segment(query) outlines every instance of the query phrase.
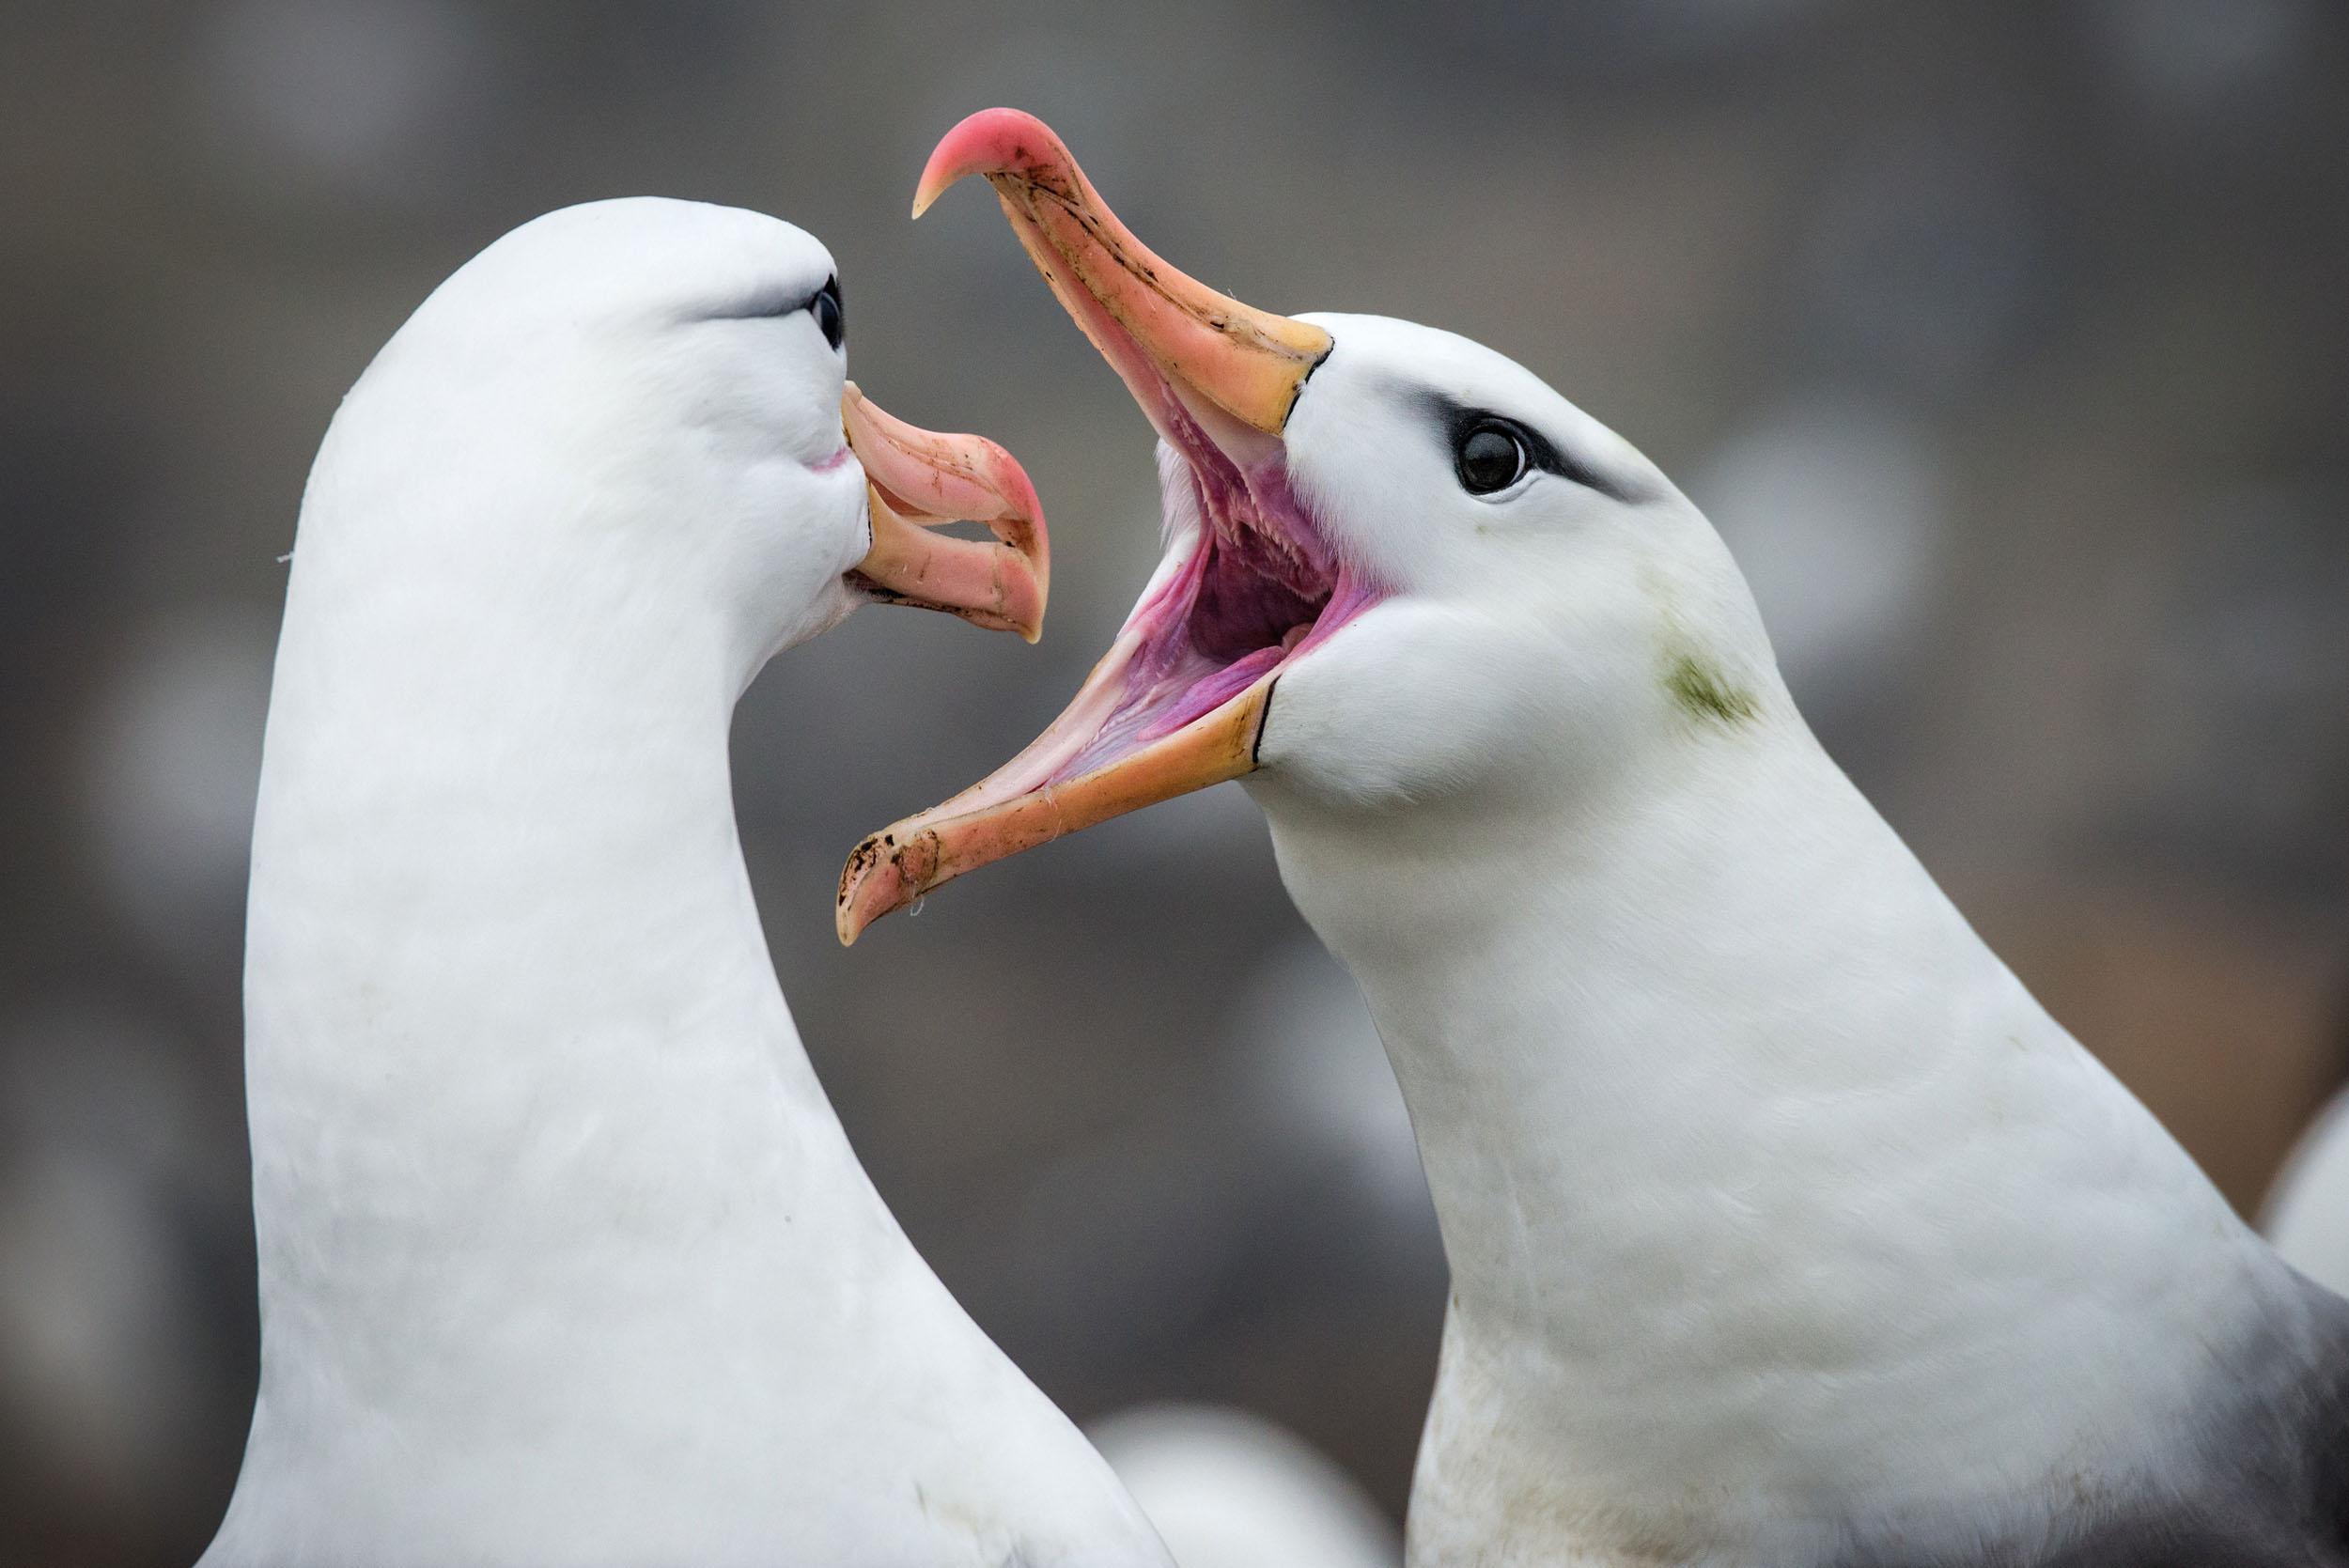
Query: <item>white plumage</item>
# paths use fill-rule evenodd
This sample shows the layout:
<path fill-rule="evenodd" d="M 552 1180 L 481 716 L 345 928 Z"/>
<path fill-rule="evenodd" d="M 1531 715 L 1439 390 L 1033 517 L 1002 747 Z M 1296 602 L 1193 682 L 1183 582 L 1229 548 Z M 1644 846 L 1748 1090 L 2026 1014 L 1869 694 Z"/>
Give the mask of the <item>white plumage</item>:
<path fill-rule="evenodd" d="M 1553 1565 L 2300 1565 L 2349 1562 L 2349 1303 L 2303 1281 L 2247 1227 L 2153 1116 L 2035 1002 L 1820 747 L 1794 706 L 1746 582 L 1707 521 L 1646 458 L 1510 359 L 1448 333 L 1379 317 L 1270 315 L 1204 288 L 1126 231 L 1048 127 L 995 109 L 949 132 L 923 178 L 924 201 L 966 173 L 988 177 L 1033 258 L 1158 428 L 1168 553 L 1110 653 L 1059 722 L 987 782 L 880 834 L 894 857 L 843 885 L 844 936 L 954 875 L 1148 801 L 1239 777 L 1266 813 L 1283 880 L 1308 922 L 1359 979 L 1408 1102 L 1453 1273 L 1442 1354 L 1406 1530 L 1412 1564 Z"/>
<path fill-rule="evenodd" d="M 1960 1542 L 1998 1543 L 2016 1560 L 2127 1560 L 2150 1534 L 2217 1540 L 2233 1517 L 2287 1534 L 2318 1527 L 2297 1480 L 2253 1499 L 2237 1475 L 2248 1422 L 2334 1445 L 2349 1313 L 2303 1292 L 2155 1121 L 2032 1001 L 1813 740 L 1790 701 L 1737 570 L 1698 512 L 1640 455 L 1499 354 L 1404 322 L 1318 316 L 1336 344 L 1283 432 L 1290 483 L 1393 594 L 1281 676 L 1250 780 L 1299 908 L 1361 981 L 1409 1105 L 1453 1266 L 1453 1304 L 1409 1520 L 1414 1561 L 1677 1560 L 1969 1561 Z M 1414 386 L 1520 421 L 1565 453 L 1580 479 L 1538 471 L 1490 499 L 1462 492 L 1441 440 L 1415 434 Z"/>
<path fill-rule="evenodd" d="M 802 1051 L 770 962 L 736 837 L 726 751 L 733 703 L 770 653 L 825 630 L 858 602 L 842 579 L 867 549 L 864 478 L 841 443 L 842 360 L 806 307 L 832 263 L 801 230 L 741 210 L 639 199 L 572 208 L 522 226 L 458 272 L 397 334 L 350 394 L 323 444 L 303 508 L 269 722 L 250 896 L 247 1053 L 263 1321 L 262 1379 L 242 1474 L 207 1565 L 450 1564 L 1163 1564 L 1163 1549 L 1095 1452 L 959 1310 L 906 1241 L 857 1163 Z"/>

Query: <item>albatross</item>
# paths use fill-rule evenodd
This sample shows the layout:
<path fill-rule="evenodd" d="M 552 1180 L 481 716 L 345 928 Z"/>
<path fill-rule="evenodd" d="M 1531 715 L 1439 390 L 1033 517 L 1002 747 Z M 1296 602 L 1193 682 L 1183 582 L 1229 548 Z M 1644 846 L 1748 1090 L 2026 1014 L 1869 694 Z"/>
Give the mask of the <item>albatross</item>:
<path fill-rule="evenodd" d="M 1168 1567 L 1162 1545 L 1095 1451 L 962 1312 L 909 1244 L 856 1159 L 805 1056 L 770 961 L 737 836 L 726 743 L 735 701 L 771 654 L 825 631 L 870 598 L 926 605 L 1033 637 L 1046 598 L 1045 524 L 1019 466 L 992 442 L 906 426 L 845 384 L 844 321 L 832 258 L 805 232 L 753 211 L 633 198 L 567 209 L 520 226 L 455 272 L 400 328 L 349 393 L 322 442 L 298 523 L 258 796 L 249 910 L 246 1052 L 262 1321 L 261 1377 L 241 1475 L 205 1566 L 776 1564 Z M 930 532 L 953 518 L 987 522 L 992 540 Z"/>
<path fill-rule="evenodd" d="M 1415 1565 L 2302 1565 L 2349 1563 L 2349 1304 L 2296 1274 L 2245 1225 L 2153 1116 L 2037 1004 L 1815 741 L 1786 691 L 1750 594 L 1706 520 L 1640 452 L 1501 353 L 1429 326 L 1356 315 L 1274 316 L 1205 288 L 1147 250 L 1111 212 L 1057 136 L 1030 116 L 996 109 L 951 131 L 923 174 L 916 211 L 962 176 L 984 175 L 1055 295 L 1123 379 L 1157 432 L 1168 549 L 1135 610 L 1063 718 L 988 780 L 861 844 L 839 889 L 842 938 L 953 877 L 1129 809 L 1237 777 L 1264 810 L 1285 888 L 1362 986 L 1408 1100 L 1453 1275 L 1438 1378 L 1410 1494 L 1407 1551 Z"/>

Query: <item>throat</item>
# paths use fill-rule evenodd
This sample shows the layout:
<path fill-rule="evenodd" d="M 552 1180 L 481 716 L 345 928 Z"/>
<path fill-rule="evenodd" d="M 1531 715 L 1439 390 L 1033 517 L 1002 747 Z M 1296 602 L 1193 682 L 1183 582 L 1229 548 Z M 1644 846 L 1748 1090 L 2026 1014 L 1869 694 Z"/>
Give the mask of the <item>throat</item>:
<path fill-rule="evenodd" d="M 653 1356 L 682 1390 L 697 1386 L 692 1349 L 756 1343 L 755 1324 L 720 1321 L 778 1300 L 792 1207 L 860 1184 L 775 986 L 736 837 L 723 727 L 732 695 L 715 681 L 642 681 L 590 694 L 534 660 L 426 659 L 406 640 L 375 641 L 307 616 L 290 606 L 265 753 L 248 918 L 247 1063 L 264 1319 L 264 1396 L 325 1401 L 308 1419 L 320 1426 L 356 1414 L 438 1431 L 467 1410 L 490 1423 L 546 1419 L 527 1403 L 554 1389 L 591 1389 L 565 1360 L 617 1367 Z M 506 1414 L 457 1395 L 468 1385 L 512 1395 Z"/>
<path fill-rule="evenodd" d="M 1235 664 L 1260 651 L 1282 646 L 1294 629 L 1310 627 L 1330 600 L 1330 585 L 1309 582 L 1298 586 L 1285 579 L 1295 565 L 1262 535 L 1243 534 L 1213 541 L 1187 630 L 1193 645 L 1218 665 Z"/>
<path fill-rule="evenodd" d="M 1990 1473 L 2048 1468 L 2087 1433 L 2139 1431 L 2147 1411 L 2178 1407 L 2207 1360 L 2201 1336 L 2237 1312 L 2249 1252 L 2243 1228 L 2163 1129 L 2034 1003 L 1808 736 L 1752 747 L 1741 770 L 1664 782 L 1598 809 L 1493 822 L 1341 823 L 1262 791 L 1289 890 L 1363 986 L 1411 1111 L 1454 1277 L 1444 1362 L 1423 1468 L 1525 1466 L 1528 1488 L 1586 1488 L 1557 1506 L 1668 1513 L 1695 1475 L 1758 1507 L 1883 1506 L 2001 1483 Z M 2114 1213 L 2165 1216 L 2162 1224 L 2113 1226 Z"/>

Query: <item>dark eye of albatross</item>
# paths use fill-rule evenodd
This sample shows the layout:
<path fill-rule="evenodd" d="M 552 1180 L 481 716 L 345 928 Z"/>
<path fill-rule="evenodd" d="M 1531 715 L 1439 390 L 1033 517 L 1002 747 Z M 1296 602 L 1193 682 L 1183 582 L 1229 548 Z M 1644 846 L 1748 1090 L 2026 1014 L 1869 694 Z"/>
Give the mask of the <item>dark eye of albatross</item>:
<path fill-rule="evenodd" d="M 838 282 L 835 276 L 828 279 L 811 301 L 808 307 L 829 345 L 836 350 L 841 348 L 845 335 L 845 320 Z"/>
<path fill-rule="evenodd" d="M 1455 471 L 1464 488 L 1471 494 L 1486 495 L 1506 489 L 1523 475 L 1531 465 L 1531 458 L 1522 438 L 1509 427 L 1494 420 L 1473 426 L 1459 436 L 1455 450 Z"/>

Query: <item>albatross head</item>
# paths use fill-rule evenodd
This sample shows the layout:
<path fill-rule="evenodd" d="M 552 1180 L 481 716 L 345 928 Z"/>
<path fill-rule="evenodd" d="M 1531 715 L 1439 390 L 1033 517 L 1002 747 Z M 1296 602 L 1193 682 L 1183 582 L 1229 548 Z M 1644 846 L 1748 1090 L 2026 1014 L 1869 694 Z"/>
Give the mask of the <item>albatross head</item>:
<path fill-rule="evenodd" d="M 916 211 L 965 174 L 985 175 L 1052 290 L 1122 377 L 1156 429 L 1169 548 L 1143 599 L 1068 710 L 1027 751 L 963 795 L 870 837 L 849 859 L 836 912 L 842 939 L 950 877 L 1114 815 L 1241 775 L 1321 810 L 1378 812 L 1598 786 L 1648 748 L 1754 723 L 1784 698 L 1752 600 L 1719 539 L 1691 504 L 1639 452 L 1506 357 L 1447 332 L 1377 317 L 1269 315 L 1211 291 L 1166 265 L 1117 222 L 1050 129 L 1018 111 L 991 110 L 950 132 L 926 170 Z"/>
<path fill-rule="evenodd" d="M 439 546 L 416 536 L 416 517 L 454 486 L 470 501 L 467 559 L 504 564 L 499 579 L 558 614 L 624 600 L 657 629 L 716 614 L 749 674 L 772 652 L 817 634 L 872 598 L 938 609 L 1034 639 L 1045 610 L 1047 548 L 1043 520 L 1027 476 L 1004 450 L 980 437 L 929 433 L 889 416 L 848 380 L 843 292 L 832 256 L 791 224 L 746 210 L 662 198 L 626 198 L 565 208 L 515 228 L 460 269 L 411 318 L 353 389 L 313 487 L 366 486 L 383 516 L 406 515 L 412 551 Z M 994 539 L 963 539 L 929 530 L 955 519 L 987 523 Z"/>

